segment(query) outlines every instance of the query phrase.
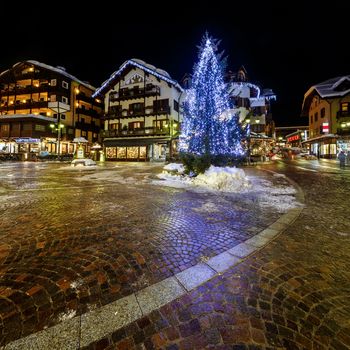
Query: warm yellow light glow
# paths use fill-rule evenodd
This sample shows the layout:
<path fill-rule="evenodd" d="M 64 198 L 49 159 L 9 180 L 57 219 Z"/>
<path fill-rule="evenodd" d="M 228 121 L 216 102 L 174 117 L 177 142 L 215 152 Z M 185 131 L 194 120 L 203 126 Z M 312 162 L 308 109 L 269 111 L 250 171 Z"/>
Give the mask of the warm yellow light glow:
<path fill-rule="evenodd" d="M 246 118 L 246 123 L 250 123 L 250 118 Z"/>
<path fill-rule="evenodd" d="M 34 112 L 34 115 L 38 115 L 39 113 L 38 112 Z"/>
<path fill-rule="evenodd" d="M 100 101 L 102 100 L 96 99 L 94 100 L 98 103 L 102 102 Z"/>
<path fill-rule="evenodd" d="M 79 103 L 77 101 L 75 104 L 76 107 L 79 107 Z"/>
<path fill-rule="evenodd" d="M 39 84 L 37 83 L 34 84 L 35 87 L 39 87 Z"/>
<path fill-rule="evenodd" d="M 75 93 L 78 94 L 79 94 L 80 91 L 79 88 L 75 88 Z"/>
<path fill-rule="evenodd" d="M 21 101 L 24 103 L 27 101 L 24 99 Z"/>
<path fill-rule="evenodd" d="M 51 112 L 47 112 L 47 114 L 46 112 L 47 116 L 51 116 Z"/>
<path fill-rule="evenodd" d="M 278 137 L 278 140 L 283 140 L 283 137 L 279 136 L 281 137 Z"/>
<path fill-rule="evenodd" d="M 50 128 L 54 128 L 56 126 L 54 124 L 50 124 Z"/>
<path fill-rule="evenodd" d="M 350 126 L 350 122 L 347 122 L 346 125 L 349 126 Z"/>
<path fill-rule="evenodd" d="M 34 67 L 30 67 L 29 70 L 31 72 L 35 71 L 34 70 Z"/>
<path fill-rule="evenodd" d="M 255 121 L 256 123 L 260 123 L 258 122 L 261 120 L 257 119 Z"/>

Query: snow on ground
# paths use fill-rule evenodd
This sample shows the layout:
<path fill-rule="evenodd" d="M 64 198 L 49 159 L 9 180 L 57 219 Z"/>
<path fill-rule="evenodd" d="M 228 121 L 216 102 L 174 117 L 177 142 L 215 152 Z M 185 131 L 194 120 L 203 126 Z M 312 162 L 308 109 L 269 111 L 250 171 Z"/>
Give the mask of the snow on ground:
<path fill-rule="evenodd" d="M 260 207 L 270 207 L 278 212 L 283 213 L 292 208 L 302 205 L 295 200 L 296 189 L 287 182 L 284 176 L 274 176 L 277 181 L 272 182 L 264 178 L 253 176 L 246 176 L 244 170 L 233 167 L 217 167 L 211 166 L 205 173 L 192 178 L 188 176 L 182 175 L 183 169 L 182 165 L 176 164 L 168 164 L 162 173 L 157 176 L 162 180 L 154 180 L 150 183 L 156 185 L 187 189 L 199 192 L 206 192 L 231 194 L 236 193 L 248 193 L 255 196 Z M 199 210 L 204 211 L 216 211 L 212 206 L 204 206 Z"/>
<path fill-rule="evenodd" d="M 196 188 L 200 190 L 206 190 L 226 192 L 239 192 L 249 187 L 250 185 L 248 180 L 243 170 L 233 167 L 218 167 L 212 166 L 206 170 L 204 174 L 200 174 L 196 177 L 182 176 L 183 170 L 183 165 L 171 163 L 164 167 L 164 172 L 157 176 L 164 181 L 160 181 L 154 180 L 152 183 L 156 185 L 160 185 L 179 188 Z M 168 171 L 178 171 L 169 175 Z"/>

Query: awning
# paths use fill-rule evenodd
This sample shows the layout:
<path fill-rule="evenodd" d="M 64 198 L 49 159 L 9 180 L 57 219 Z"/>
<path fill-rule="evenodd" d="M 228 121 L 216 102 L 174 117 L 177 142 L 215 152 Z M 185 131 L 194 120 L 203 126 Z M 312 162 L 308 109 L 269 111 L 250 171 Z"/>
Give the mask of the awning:
<path fill-rule="evenodd" d="M 339 138 L 339 136 L 334 134 L 325 134 L 327 135 L 323 135 L 312 138 L 307 139 L 309 140 L 302 141 L 302 143 L 309 143 L 320 142 L 324 141 L 328 139 L 334 139 Z"/>

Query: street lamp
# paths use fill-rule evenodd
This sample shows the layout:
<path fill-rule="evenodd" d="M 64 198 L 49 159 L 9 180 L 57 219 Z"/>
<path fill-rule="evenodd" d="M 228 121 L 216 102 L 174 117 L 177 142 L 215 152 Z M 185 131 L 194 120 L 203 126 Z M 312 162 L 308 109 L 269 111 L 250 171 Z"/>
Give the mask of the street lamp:
<path fill-rule="evenodd" d="M 250 128 L 250 121 L 251 121 L 249 117 L 245 119 L 247 131 L 247 151 L 248 161 L 248 165 L 250 165 L 250 135 L 251 137 L 250 133 L 251 131 Z"/>
<path fill-rule="evenodd" d="M 58 159 L 60 159 L 60 143 L 61 131 L 64 127 L 64 125 L 60 123 L 57 124 L 51 123 L 50 126 L 51 129 L 57 131 L 57 142 L 56 146 L 57 150 Z"/>

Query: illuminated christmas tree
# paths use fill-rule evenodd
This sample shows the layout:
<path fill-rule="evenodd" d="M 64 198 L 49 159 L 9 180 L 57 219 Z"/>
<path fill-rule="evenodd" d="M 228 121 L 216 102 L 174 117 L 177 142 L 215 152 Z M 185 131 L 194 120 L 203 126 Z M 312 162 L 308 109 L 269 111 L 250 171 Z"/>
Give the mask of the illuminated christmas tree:
<path fill-rule="evenodd" d="M 180 139 L 180 152 L 198 155 L 222 155 L 236 157 L 244 154 L 241 144 L 242 133 L 236 116 L 230 115 L 229 95 L 223 77 L 224 64 L 220 54 L 216 54 L 218 42 L 209 37 L 207 33 L 203 39 L 200 47 L 198 63 L 195 64 L 192 79 L 192 86 L 187 92 L 186 98 L 184 104 L 184 117 Z"/>

